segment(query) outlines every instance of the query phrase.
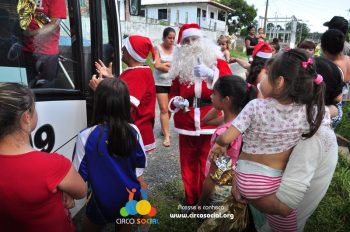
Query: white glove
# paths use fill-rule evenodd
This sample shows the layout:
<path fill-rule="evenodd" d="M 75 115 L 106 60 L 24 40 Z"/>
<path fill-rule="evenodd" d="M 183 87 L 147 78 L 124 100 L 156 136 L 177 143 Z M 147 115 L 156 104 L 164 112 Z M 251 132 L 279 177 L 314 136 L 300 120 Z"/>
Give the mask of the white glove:
<path fill-rule="evenodd" d="M 187 99 L 184 99 L 184 98 L 180 96 L 176 96 L 173 101 L 173 105 L 177 108 L 183 109 L 185 107 L 189 107 L 189 103 Z"/>
<path fill-rule="evenodd" d="M 205 65 L 206 64 L 199 64 L 194 67 L 194 75 L 198 77 L 206 77 L 210 79 L 211 81 L 214 77 L 214 70 L 213 70 Z"/>

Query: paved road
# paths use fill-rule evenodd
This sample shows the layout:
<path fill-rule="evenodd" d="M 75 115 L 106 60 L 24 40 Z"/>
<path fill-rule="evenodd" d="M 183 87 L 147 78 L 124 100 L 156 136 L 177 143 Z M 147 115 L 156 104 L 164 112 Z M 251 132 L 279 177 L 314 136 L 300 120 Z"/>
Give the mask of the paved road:
<path fill-rule="evenodd" d="M 166 183 L 172 180 L 172 179 L 181 177 L 180 172 L 179 158 L 178 141 L 178 135 L 174 132 L 173 127 L 173 122 L 172 117 L 170 121 L 171 135 L 171 147 L 167 147 L 162 146 L 162 140 L 163 138 L 160 134 L 159 109 L 157 104 L 156 109 L 156 116 L 154 132 L 156 139 L 156 144 L 157 148 L 152 154 L 148 156 L 148 166 L 145 172 L 145 179 L 149 184 L 151 190 L 162 184 Z M 234 74 L 245 78 L 245 69 L 244 69 L 236 63 L 231 64 L 231 69 Z"/>

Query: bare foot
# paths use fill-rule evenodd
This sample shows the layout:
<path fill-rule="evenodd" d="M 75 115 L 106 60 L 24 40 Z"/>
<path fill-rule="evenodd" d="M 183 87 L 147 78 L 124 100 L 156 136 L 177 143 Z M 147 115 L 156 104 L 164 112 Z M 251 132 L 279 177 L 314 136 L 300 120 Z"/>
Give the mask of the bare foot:
<path fill-rule="evenodd" d="M 170 147 L 171 143 L 170 145 L 170 138 L 165 138 L 163 141 L 163 146 L 166 147 Z"/>

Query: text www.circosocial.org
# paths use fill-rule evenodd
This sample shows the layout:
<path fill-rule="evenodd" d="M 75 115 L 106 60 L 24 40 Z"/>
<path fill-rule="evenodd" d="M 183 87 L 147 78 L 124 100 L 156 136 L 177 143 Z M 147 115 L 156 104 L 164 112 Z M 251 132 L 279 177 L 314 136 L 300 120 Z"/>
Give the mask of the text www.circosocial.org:
<path fill-rule="evenodd" d="M 198 214 L 193 213 L 189 214 L 170 214 L 170 218 L 199 218 L 203 219 L 212 218 L 228 218 L 232 220 L 234 219 L 234 214 L 223 214 L 219 213 L 205 214 Z"/>

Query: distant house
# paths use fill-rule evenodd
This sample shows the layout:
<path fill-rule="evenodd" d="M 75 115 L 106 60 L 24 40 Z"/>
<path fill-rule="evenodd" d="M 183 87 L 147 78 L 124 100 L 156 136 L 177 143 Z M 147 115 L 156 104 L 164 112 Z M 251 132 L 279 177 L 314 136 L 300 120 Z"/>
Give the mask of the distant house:
<path fill-rule="evenodd" d="M 199 24 L 202 28 L 215 31 L 226 31 L 227 12 L 234 11 L 233 9 L 213 0 L 141 0 L 141 4 L 143 13 L 146 18 L 155 19 L 163 21 L 172 26 L 178 26 L 182 24 L 189 23 L 195 23 Z"/>

